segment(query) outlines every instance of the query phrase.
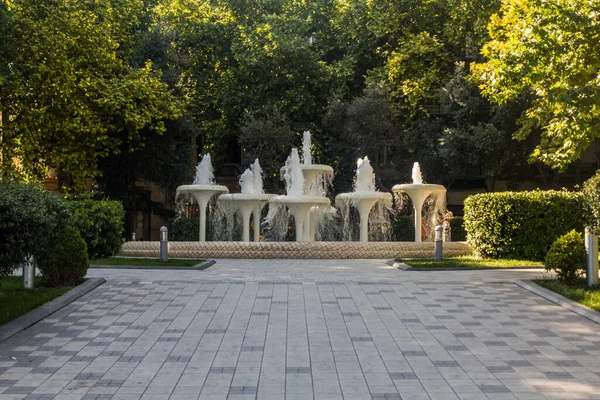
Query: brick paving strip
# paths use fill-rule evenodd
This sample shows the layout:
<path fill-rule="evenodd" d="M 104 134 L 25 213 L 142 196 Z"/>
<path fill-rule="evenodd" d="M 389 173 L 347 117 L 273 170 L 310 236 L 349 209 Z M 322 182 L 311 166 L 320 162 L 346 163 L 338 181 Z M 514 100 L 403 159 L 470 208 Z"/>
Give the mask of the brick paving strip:
<path fill-rule="evenodd" d="M 0 344 L 0 399 L 310 399 L 347 400 L 380 399 L 483 399 L 599 398 L 600 386 L 600 331 L 595 323 L 512 283 L 518 278 L 533 279 L 533 273 L 498 271 L 408 273 L 386 265 L 383 260 L 271 260 L 239 261 L 219 260 L 215 266 L 200 274 L 195 271 L 94 270 L 92 276 L 104 275 L 108 282 L 27 329 Z"/>
<path fill-rule="evenodd" d="M 0 343 L 19 332 L 31 326 L 54 313 L 72 302 L 106 282 L 103 278 L 88 278 L 85 282 L 72 289 L 64 294 L 5 324 L 0 326 Z"/>

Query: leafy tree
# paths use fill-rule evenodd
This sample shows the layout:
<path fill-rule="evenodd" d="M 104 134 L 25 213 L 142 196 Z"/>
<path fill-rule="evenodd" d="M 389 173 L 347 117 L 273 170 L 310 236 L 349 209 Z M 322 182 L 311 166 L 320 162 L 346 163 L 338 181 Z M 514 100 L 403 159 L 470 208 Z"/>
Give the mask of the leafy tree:
<path fill-rule="evenodd" d="M 280 169 L 284 164 L 292 146 L 294 141 L 298 141 L 296 136 L 289 126 L 289 121 L 287 117 L 277 109 L 275 109 L 264 118 L 257 118 L 250 114 L 246 115 L 241 128 L 241 132 L 239 136 L 239 143 L 242 149 L 242 165 L 245 169 L 257 158 L 259 158 L 264 177 L 264 187 L 266 191 L 274 192 L 278 192 L 279 185 Z"/>
<path fill-rule="evenodd" d="M 355 172 L 357 158 L 368 156 L 377 174 L 378 186 L 384 188 L 380 178 L 384 173 L 384 169 L 393 166 L 392 154 L 398 141 L 398 129 L 396 123 L 396 113 L 384 93 L 373 90 L 368 90 L 361 96 L 356 98 L 350 102 L 343 102 L 339 99 L 332 99 L 323 123 L 325 128 L 330 134 L 327 153 L 329 160 L 334 160 L 334 169 L 337 173 L 335 191 L 350 190 L 353 182 L 352 176 Z"/>
<path fill-rule="evenodd" d="M 600 37 L 598 18 L 600 3 L 596 0 L 555 0 L 549 1 L 527 0 L 503 0 L 500 13 L 492 17 L 489 27 L 491 40 L 483 47 L 483 54 L 489 61 L 474 65 L 472 70 L 479 82 L 483 94 L 496 103 L 503 104 L 518 97 L 522 92 L 531 93 L 534 97 L 532 104 L 523 114 L 520 128 L 516 135 L 522 139 L 538 128 L 543 129 L 541 141 L 530 156 L 562 171 L 571 163 L 580 157 L 581 153 L 600 135 L 600 115 L 597 110 L 600 99 L 600 49 L 597 44 Z"/>
<path fill-rule="evenodd" d="M 468 80 L 467 71 L 464 63 L 458 63 L 453 76 L 440 93 L 440 101 L 447 120 L 441 140 L 440 154 L 450 179 L 475 179 L 486 178 L 488 182 L 488 189 L 494 192 L 496 181 L 501 180 L 508 181 L 510 187 L 523 181 L 533 168 L 527 163 L 527 154 L 533 149 L 532 140 L 518 142 L 512 138 L 514 133 L 518 128 L 516 121 L 529 102 L 526 95 L 502 105 L 490 104 L 488 100 L 482 97 L 476 85 Z"/>
<path fill-rule="evenodd" d="M 2 127 L 2 148 L 5 157 L 17 162 L 4 166 L 5 172 L 27 179 L 39 179 L 45 176 L 50 168 L 58 166 L 62 177 L 66 177 L 65 185 L 80 186 L 84 178 L 99 175 L 98 160 L 119 150 L 122 141 L 137 143 L 144 128 L 157 133 L 164 133 L 164 119 L 179 117 L 177 101 L 150 62 L 134 69 L 129 63 L 133 39 L 132 32 L 138 24 L 143 5 L 142 1 L 105 0 L 94 2 L 7 0 L 8 9 L 12 12 L 13 21 L 6 45 L 15 50 L 9 73 L 2 82 L 0 88 L 0 107 L 9 118 L 4 119 Z"/>

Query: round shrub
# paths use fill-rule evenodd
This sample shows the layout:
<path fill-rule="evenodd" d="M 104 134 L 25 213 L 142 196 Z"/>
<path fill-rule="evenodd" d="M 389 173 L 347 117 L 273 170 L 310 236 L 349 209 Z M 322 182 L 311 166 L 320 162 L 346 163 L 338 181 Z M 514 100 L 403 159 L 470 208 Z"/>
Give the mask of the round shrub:
<path fill-rule="evenodd" d="M 573 282 L 582 272 L 585 268 L 586 262 L 586 252 L 583 235 L 575 230 L 573 230 L 568 233 L 563 235 L 553 242 L 550 249 L 547 254 L 545 260 L 545 269 L 548 271 L 555 271 L 559 279 L 568 282 Z"/>
<path fill-rule="evenodd" d="M 73 227 L 65 225 L 59 225 L 56 231 L 51 235 L 42 241 L 42 245 L 37 254 L 37 263 L 40 270 L 45 281 L 48 286 L 73 286 L 81 283 L 87 272 L 89 265 L 87 247 L 85 242 L 78 231 Z"/>
<path fill-rule="evenodd" d="M 507 192 L 487 193 L 470 196 L 464 201 L 464 226 L 467 233 L 467 240 L 476 255 L 487 258 L 509 258 L 535 260 L 543 260 L 552 243 L 559 237 L 574 229 L 582 231 L 589 216 L 587 204 L 582 193 L 562 191 L 530 191 L 528 192 Z"/>
<path fill-rule="evenodd" d="M 87 245 L 88 256 L 90 259 L 110 257 L 118 253 L 121 249 L 122 243 L 121 239 L 124 228 L 124 220 L 125 212 L 122 203 L 118 201 L 79 200 L 81 201 L 69 201 L 67 204 L 73 216 L 73 220 L 72 224 L 79 232 Z"/>
<path fill-rule="evenodd" d="M 25 256 L 29 254 L 36 255 L 38 246 L 42 239 L 49 236 L 56 225 L 70 221 L 70 215 L 63 201 L 57 196 L 51 193 L 43 191 L 39 186 L 15 181 L 3 178 L 0 183 L 0 276 L 11 274 L 23 261 Z"/>
<path fill-rule="evenodd" d="M 451 239 L 453 241 L 466 241 L 466 232 L 464 228 L 464 221 L 463 217 L 453 217 L 450 219 Z"/>

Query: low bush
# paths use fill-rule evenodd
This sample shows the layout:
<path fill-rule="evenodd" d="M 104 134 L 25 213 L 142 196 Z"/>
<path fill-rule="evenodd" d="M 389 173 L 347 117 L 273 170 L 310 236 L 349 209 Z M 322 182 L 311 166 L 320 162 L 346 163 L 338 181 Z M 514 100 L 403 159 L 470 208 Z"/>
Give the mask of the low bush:
<path fill-rule="evenodd" d="M 121 249 L 122 243 L 121 239 L 124 228 L 124 220 L 125 212 L 121 202 L 114 201 L 80 200 L 78 201 L 69 201 L 67 204 L 73 216 L 73 220 L 72 224 L 79 232 L 86 243 L 88 255 L 89 259 L 102 258 L 110 257 L 118 253 Z"/>
<path fill-rule="evenodd" d="M 78 230 L 70 226 L 64 225 L 55 231 L 55 234 L 43 239 L 40 248 L 36 254 L 36 261 L 47 286 L 71 286 L 79 284 L 86 275 L 89 264 L 87 247 Z"/>
<path fill-rule="evenodd" d="M 463 217 L 452 217 L 450 220 L 451 237 L 451 241 L 466 241 L 466 232 L 464 228 L 464 221 Z"/>
<path fill-rule="evenodd" d="M 169 240 L 174 241 L 199 241 L 199 217 L 186 217 L 180 216 L 169 221 Z"/>
<path fill-rule="evenodd" d="M 468 197 L 464 203 L 464 224 L 468 242 L 472 247 L 476 255 L 486 258 L 507 258 L 537 260 L 543 260 L 552 243 L 559 237 L 574 229 L 582 231 L 589 216 L 588 206 L 582 193 L 562 191 L 531 191 L 529 192 L 503 192 L 479 194 Z"/>
<path fill-rule="evenodd" d="M 39 186 L 3 179 L 0 184 L 0 276 L 11 274 L 23 261 L 25 256 L 29 254 L 36 255 L 41 240 L 53 235 L 58 226 L 70 222 L 70 214 L 63 201 L 57 196 L 51 193 L 43 191 Z"/>
<path fill-rule="evenodd" d="M 414 241 L 415 235 L 414 221 L 414 217 L 410 215 L 395 215 L 392 220 L 392 241 Z"/>
<path fill-rule="evenodd" d="M 586 252 L 583 235 L 575 230 L 573 230 L 568 233 L 563 235 L 553 242 L 545 258 L 545 269 L 548 271 L 555 271 L 559 279 L 568 282 L 574 282 L 579 276 L 585 268 L 586 260 Z"/>

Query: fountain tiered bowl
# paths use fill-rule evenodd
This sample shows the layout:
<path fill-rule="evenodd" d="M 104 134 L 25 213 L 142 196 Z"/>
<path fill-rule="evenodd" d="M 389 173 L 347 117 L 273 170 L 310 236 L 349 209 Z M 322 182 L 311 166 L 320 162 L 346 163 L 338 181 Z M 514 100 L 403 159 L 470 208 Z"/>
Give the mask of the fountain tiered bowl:
<path fill-rule="evenodd" d="M 249 224 L 250 222 L 250 216 L 254 211 L 254 241 L 259 242 L 260 217 L 263 207 L 276 195 L 272 194 L 237 193 L 233 194 L 224 194 L 218 197 L 218 202 L 228 202 L 233 204 L 241 211 L 243 226 L 243 242 L 250 242 Z"/>
<path fill-rule="evenodd" d="M 306 191 L 309 192 L 311 191 L 314 182 L 318 175 L 326 176 L 333 175 L 333 169 L 330 165 L 316 164 L 300 164 L 301 169 L 306 183 Z M 285 171 L 285 167 L 280 168 L 280 173 L 283 175 Z"/>
<path fill-rule="evenodd" d="M 301 195 L 297 196 L 279 196 L 273 197 L 270 201 L 271 204 L 278 205 L 286 205 L 294 217 L 296 232 L 296 241 L 312 241 L 310 233 L 310 220 L 310 209 L 314 206 L 329 206 L 330 202 L 329 198 L 320 196 Z"/>
<path fill-rule="evenodd" d="M 392 191 L 395 193 L 407 193 L 412 200 L 415 211 L 415 242 L 421 242 L 422 214 L 422 206 L 426 199 L 432 194 L 442 194 L 446 193 L 446 189 L 444 186 L 436 184 L 425 184 L 414 183 L 410 184 L 398 184 L 392 187 Z"/>
<path fill-rule="evenodd" d="M 177 188 L 177 195 L 184 194 L 188 194 L 194 197 L 198 203 L 200 213 L 199 236 L 199 240 L 202 242 L 206 241 L 206 210 L 208 203 L 213 196 L 220 193 L 228 193 L 229 189 L 225 186 L 221 185 L 207 184 L 193 184 L 189 185 L 182 185 Z"/>
<path fill-rule="evenodd" d="M 360 242 L 368 242 L 368 219 L 371 209 L 377 202 L 381 201 L 392 202 L 392 195 L 386 192 L 370 191 L 354 191 L 356 192 L 343 193 L 336 196 L 336 204 L 341 203 L 354 206 L 358 210 L 360 218 Z"/>

